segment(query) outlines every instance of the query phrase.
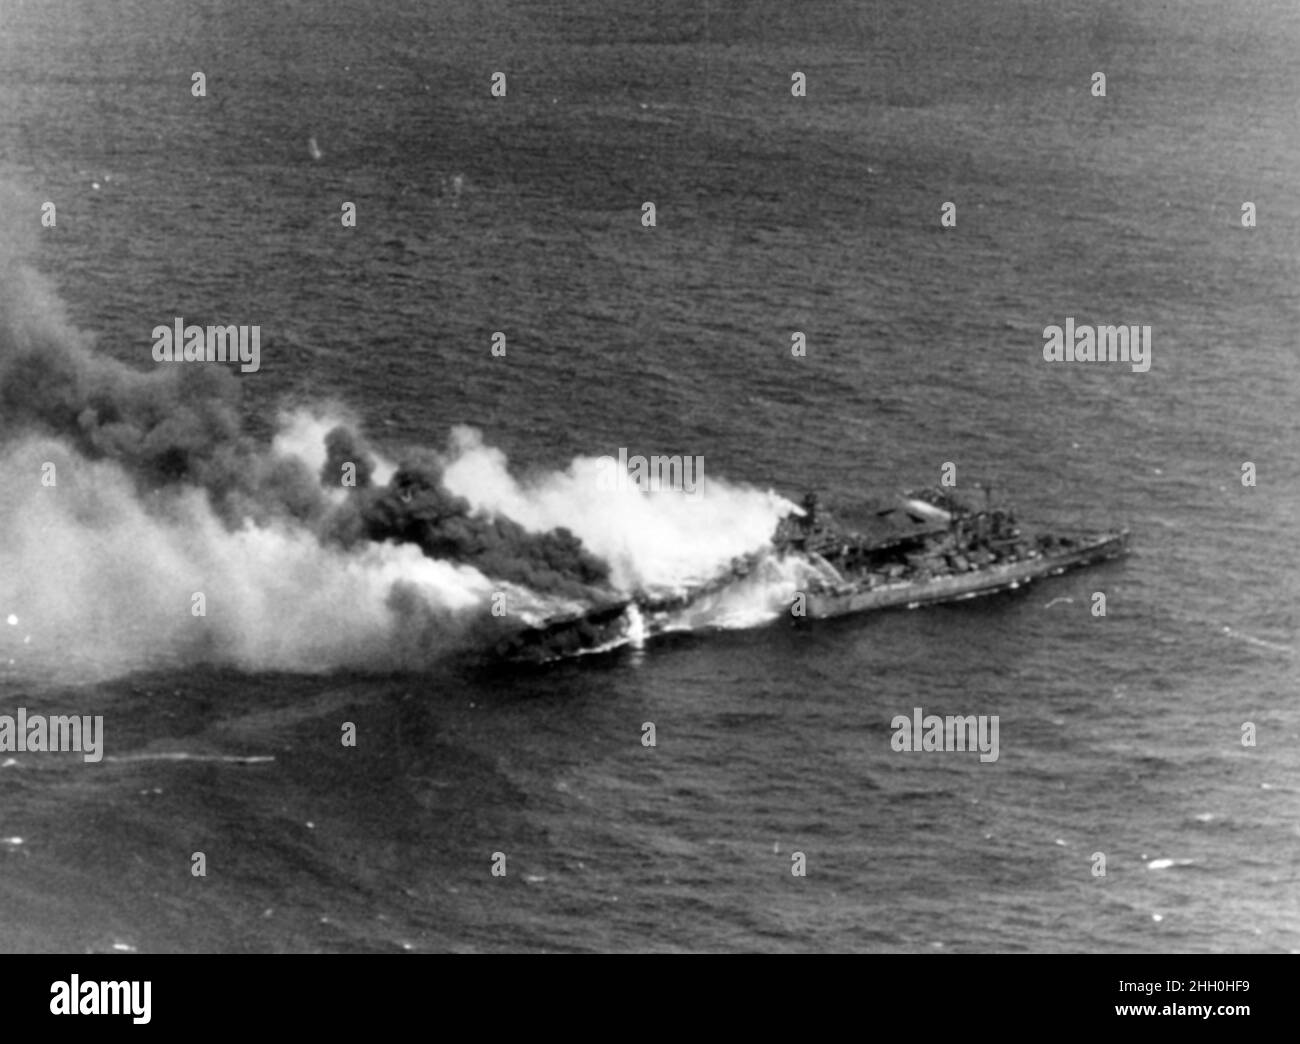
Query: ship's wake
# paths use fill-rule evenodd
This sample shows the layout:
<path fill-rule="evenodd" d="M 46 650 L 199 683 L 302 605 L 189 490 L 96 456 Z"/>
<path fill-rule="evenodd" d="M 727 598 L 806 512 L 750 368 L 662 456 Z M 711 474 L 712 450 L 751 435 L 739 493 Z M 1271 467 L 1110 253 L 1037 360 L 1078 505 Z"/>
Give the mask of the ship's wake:
<path fill-rule="evenodd" d="M 454 428 L 445 447 L 386 452 L 366 443 L 357 420 L 335 405 L 286 411 L 272 440 L 258 439 L 243 425 L 239 378 L 220 366 L 199 364 L 126 365 L 69 322 L 49 283 L 17 258 L 10 240 L 0 263 L 0 673 L 19 677 L 50 672 L 91 680 L 160 664 L 209 662 L 249 669 L 417 668 L 449 652 L 487 648 L 509 631 L 656 590 L 677 589 L 720 575 L 735 557 L 762 550 L 790 503 L 777 495 L 711 478 L 703 494 L 606 489 L 596 453 L 551 473 L 518 477 L 501 453 L 470 428 Z M 747 626 L 774 614 L 794 582 L 785 575 L 744 578 L 674 616 L 671 628 Z"/>

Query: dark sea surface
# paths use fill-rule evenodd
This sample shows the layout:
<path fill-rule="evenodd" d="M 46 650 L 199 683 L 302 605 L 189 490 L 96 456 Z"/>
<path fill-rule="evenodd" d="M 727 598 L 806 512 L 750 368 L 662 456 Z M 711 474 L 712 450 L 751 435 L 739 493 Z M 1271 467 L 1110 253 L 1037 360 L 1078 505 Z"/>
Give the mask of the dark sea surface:
<path fill-rule="evenodd" d="M 505 669 L 453 654 L 420 668 L 251 669 L 236 657 L 171 649 L 109 669 L 99 652 L 133 629 L 130 609 L 60 637 L 58 665 L 28 654 L 20 636 L 58 627 L 0 603 L 0 711 L 104 714 L 107 761 L 52 754 L 0 754 L 0 951 L 744 950 L 749 951 L 1300 951 L 1300 712 L 1296 522 L 1300 508 L 1300 11 L 1291 0 L 1239 3 L 1072 0 L 562 3 L 0 0 L 0 162 L 5 250 L 51 280 L 70 323 L 94 336 L 94 352 L 146 371 L 155 323 L 261 323 L 262 369 L 239 378 L 249 430 L 267 438 L 281 409 L 331 403 L 395 458 L 472 424 L 522 478 L 564 468 L 576 454 L 701 453 L 711 475 L 796 497 L 811 487 L 840 502 L 938 482 L 943 463 L 956 463 L 959 492 L 989 482 L 1030 521 L 1132 528 L 1128 559 L 956 607 L 691 634 L 539 669 Z M 1000 715 L 1000 759 L 891 751 L 891 718 L 925 712 Z M 1152 326 L 1152 368 L 1043 361 L 1043 328 L 1065 321 Z M 79 568 L 59 530 L 37 547 L 69 594 L 113 584 L 128 608 L 147 566 Z M 164 760 L 173 752 L 274 761 Z M 340 227 L 341 201 L 357 203 L 357 228 Z M 57 227 L 39 227 L 44 200 L 57 202 Z M 791 357 L 791 332 L 807 333 L 807 358 Z M 1257 204 L 1258 228 L 1241 227 L 1242 202 Z M 793 71 L 807 73 L 807 98 L 790 95 Z M 357 724 L 357 747 L 340 745 L 341 722 Z M 505 99 L 488 93 L 496 70 L 508 74 Z M 191 97 L 193 71 L 206 73 L 207 98 Z M 507 358 L 489 352 L 496 330 L 508 333 Z M 644 200 L 656 202 L 657 227 L 641 227 Z M 1093 591 L 1107 594 L 1106 617 L 1088 612 Z"/>

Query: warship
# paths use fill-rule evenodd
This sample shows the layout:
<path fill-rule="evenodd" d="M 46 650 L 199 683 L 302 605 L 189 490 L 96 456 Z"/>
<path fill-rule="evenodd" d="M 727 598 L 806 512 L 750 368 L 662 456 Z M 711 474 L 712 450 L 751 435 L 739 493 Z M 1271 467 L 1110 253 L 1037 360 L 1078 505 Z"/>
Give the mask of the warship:
<path fill-rule="evenodd" d="M 844 525 L 822 506 L 816 494 L 808 493 L 801 506 L 779 522 L 768 547 L 733 560 L 728 569 L 704 583 L 666 594 L 643 592 L 611 599 L 585 611 L 554 617 L 506 636 L 495 647 L 495 655 L 511 661 L 540 662 L 602 651 L 651 638 L 679 627 L 682 616 L 761 568 L 797 558 L 808 577 L 795 593 L 790 609 L 794 618 L 820 619 L 881 609 L 906 608 L 968 599 L 1020 587 L 1033 581 L 1120 557 L 1128 551 L 1129 529 L 1024 533 L 1011 509 L 990 506 L 991 492 L 985 490 L 985 508 L 976 510 L 943 489 L 904 492 L 897 502 L 872 513 L 865 531 Z"/>
<path fill-rule="evenodd" d="M 805 555 L 816 571 L 806 589 L 802 615 L 815 619 L 871 610 L 957 601 L 1005 590 L 1013 590 L 1033 580 L 1119 557 L 1128 551 L 1129 530 L 1057 532 L 1037 535 L 1023 533 L 1011 509 L 974 510 L 944 491 L 931 489 L 903 494 L 901 506 L 877 513 L 884 516 L 900 511 L 916 525 L 912 531 L 873 540 L 839 526 L 822 511 L 814 493 L 805 497 L 802 514 L 787 516 L 779 525 L 772 544 L 778 553 Z"/>

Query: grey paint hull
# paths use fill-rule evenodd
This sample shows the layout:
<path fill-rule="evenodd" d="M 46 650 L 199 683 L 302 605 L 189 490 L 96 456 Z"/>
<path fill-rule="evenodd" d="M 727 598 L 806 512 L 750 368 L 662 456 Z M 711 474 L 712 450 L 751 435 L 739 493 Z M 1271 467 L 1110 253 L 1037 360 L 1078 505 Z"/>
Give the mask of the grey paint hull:
<path fill-rule="evenodd" d="M 909 607 L 956 601 L 1016 588 L 1039 578 L 1056 575 L 1123 555 L 1127 551 L 1128 530 L 1096 537 L 1066 551 L 1039 554 L 1035 557 L 956 574 L 941 575 L 924 582 L 905 581 L 840 592 L 815 592 L 807 594 L 806 616 L 817 619 L 887 608 Z"/>

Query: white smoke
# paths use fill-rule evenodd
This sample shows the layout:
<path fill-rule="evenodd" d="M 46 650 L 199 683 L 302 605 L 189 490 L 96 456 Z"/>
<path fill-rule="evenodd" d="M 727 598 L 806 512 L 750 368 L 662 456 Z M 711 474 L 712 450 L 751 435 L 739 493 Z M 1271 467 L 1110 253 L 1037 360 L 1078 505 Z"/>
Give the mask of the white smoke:
<path fill-rule="evenodd" d="M 0 461 L 0 533 L 0 622 L 0 663 L 47 668 L 56 660 L 79 679 L 108 677 L 162 663 L 209 661 L 246 668 L 314 671 L 345 667 L 417 667 L 450 647 L 489 611 L 494 594 L 507 593 L 512 615 L 526 624 L 583 606 L 486 577 L 472 567 L 428 558 L 413 544 L 363 542 L 346 549 L 323 543 L 308 526 L 283 520 L 230 529 L 216 516 L 204 491 L 189 487 L 141 498 L 133 481 L 115 461 L 89 461 L 55 439 L 28 437 L 8 444 Z M 566 470 L 520 482 L 510 474 L 504 453 L 485 445 L 476 431 L 455 430 L 445 478 L 447 488 L 483 510 L 501 513 L 537 532 L 565 525 L 613 566 L 615 584 L 628 592 L 680 587 L 718 576 L 735 557 L 766 547 L 776 521 L 793 506 L 778 496 L 710 480 L 704 496 L 600 489 L 596 458 L 578 458 Z M 754 626 L 785 611 L 802 575 L 798 564 L 768 561 L 750 576 L 715 592 L 673 617 L 671 628 Z M 325 461 L 324 435 L 350 418 L 341 410 L 286 413 L 271 452 L 299 458 L 316 472 Z M 194 616 L 195 595 L 203 596 L 204 616 Z"/>
<path fill-rule="evenodd" d="M 323 404 L 283 411 L 277 419 L 277 430 L 272 441 L 271 452 L 278 457 L 296 458 L 305 464 L 313 476 L 319 477 L 327 461 L 326 438 L 330 431 L 340 426 L 355 431 L 362 429 L 360 421 L 350 410 L 336 404 Z M 371 447 L 367 447 L 367 453 L 374 463 L 371 481 L 378 486 L 386 486 L 396 469 L 395 464 Z M 347 491 L 340 483 L 334 482 L 327 485 L 336 503 L 346 499 Z"/>
<path fill-rule="evenodd" d="M 493 592 L 506 588 L 469 567 L 428 559 L 415 546 L 369 543 L 347 551 L 321 544 L 308 528 L 282 523 L 227 529 L 213 513 L 203 492 L 192 488 L 141 502 L 131 481 L 114 462 L 83 460 L 51 440 L 28 440 L 8 446 L 0 465 L 0 533 L 0 617 L 16 621 L 0 629 L 0 652 L 5 660 L 63 658 L 75 651 L 78 676 L 107 677 L 162 661 L 206 660 L 253 669 L 317 670 L 345 666 L 417 665 L 454 633 L 457 614 L 485 610 Z M 41 483 L 46 463 L 54 465 L 52 487 Z M 204 616 L 194 616 L 195 594 L 203 594 Z M 516 604 L 538 603 L 513 589 Z"/>
<path fill-rule="evenodd" d="M 603 489 L 597 457 L 579 457 L 566 470 L 519 481 L 510 474 L 504 452 L 484 444 L 477 430 L 459 426 L 452 431 L 451 449 L 442 480 L 448 490 L 468 500 L 474 508 L 506 516 L 535 533 L 565 526 L 580 538 L 587 548 L 610 564 L 613 584 L 624 591 L 674 589 L 713 578 L 725 570 L 733 558 L 767 547 L 778 521 L 796 506 L 777 494 L 732 485 L 711 476 L 705 480 L 703 491 L 693 495 L 680 491 L 643 492 L 631 487 L 615 490 Z"/>

